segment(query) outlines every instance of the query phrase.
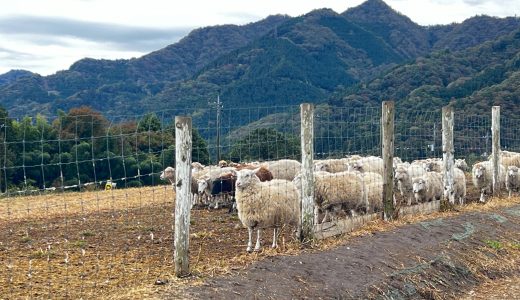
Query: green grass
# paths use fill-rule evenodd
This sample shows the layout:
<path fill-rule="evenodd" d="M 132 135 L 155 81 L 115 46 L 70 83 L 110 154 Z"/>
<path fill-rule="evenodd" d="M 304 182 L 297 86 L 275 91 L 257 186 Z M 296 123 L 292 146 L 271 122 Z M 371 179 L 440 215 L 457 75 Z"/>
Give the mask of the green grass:
<path fill-rule="evenodd" d="M 492 240 L 486 240 L 485 243 L 491 248 L 495 250 L 500 250 L 504 248 L 503 244 L 501 242 Z"/>

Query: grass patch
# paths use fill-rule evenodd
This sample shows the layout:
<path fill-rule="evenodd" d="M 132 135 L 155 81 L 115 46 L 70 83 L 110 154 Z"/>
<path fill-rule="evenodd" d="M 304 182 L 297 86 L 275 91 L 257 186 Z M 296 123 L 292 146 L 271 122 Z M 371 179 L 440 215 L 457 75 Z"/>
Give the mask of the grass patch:
<path fill-rule="evenodd" d="M 83 249 L 85 249 L 88 243 L 86 242 L 88 241 L 82 240 L 78 240 L 74 242 L 73 241 L 73 245 L 76 247 Z"/>
<path fill-rule="evenodd" d="M 30 254 L 29 253 L 29 258 L 32 259 L 48 259 L 46 258 L 52 259 L 57 257 L 56 253 L 52 251 L 44 251 L 41 249 L 36 251 L 35 251 Z"/>
<path fill-rule="evenodd" d="M 500 250 L 504 248 L 503 244 L 501 242 L 492 240 L 487 240 L 485 241 L 486 245 L 495 250 Z"/>
<path fill-rule="evenodd" d="M 81 232 L 81 235 L 84 237 L 91 237 L 95 236 L 95 233 L 91 231 L 85 231 Z"/>
<path fill-rule="evenodd" d="M 32 240 L 30 237 L 26 236 L 22 238 L 21 237 L 20 242 L 25 244 L 27 243 L 30 243 Z"/>

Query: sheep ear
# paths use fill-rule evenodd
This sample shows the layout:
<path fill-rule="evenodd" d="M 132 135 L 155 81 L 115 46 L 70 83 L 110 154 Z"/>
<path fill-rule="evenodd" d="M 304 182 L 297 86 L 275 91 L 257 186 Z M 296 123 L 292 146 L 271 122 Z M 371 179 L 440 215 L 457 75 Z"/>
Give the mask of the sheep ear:
<path fill-rule="evenodd" d="M 258 171 L 262 168 L 260 167 L 255 169 L 254 168 L 253 173 L 256 174 L 258 172 L 260 172 Z"/>

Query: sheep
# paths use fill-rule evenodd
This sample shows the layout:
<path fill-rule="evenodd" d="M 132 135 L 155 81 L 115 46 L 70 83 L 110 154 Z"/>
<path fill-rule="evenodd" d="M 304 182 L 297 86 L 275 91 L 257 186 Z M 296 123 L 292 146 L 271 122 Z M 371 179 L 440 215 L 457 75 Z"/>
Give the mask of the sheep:
<path fill-rule="evenodd" d="M 465 172 L 469 170 L 468 164 L 467 163 L 465 159 L 455 159 L 455 167 Z"/>
<path fill-rule="evenodd" d="M 277 248 L 277 229 L 284 225 L 290 225 L 297 226 L 300 219 L 300 201 L 296 187 L 291 181 L 280 179 L 274 179 L 270 181 L 261 182 L 255 174 L 258 170 L 245 170 L 235 171 L 236 177 L 236 200 L 238 212 L 238 216 L 243 225 L 248 228 L 248 237 L 247 252 L 252 252 L 252 238 L 253 230 L 257 228 L 257 237 L 255 251 L 261 251 L 261 246 L 260 237 L 262 229 L 270 228 L 274 228 L 272 248 Z"/>
<path fill-rule="evenodd" d="M 520 153 L 511 151 L 502 150 L 500 153 L 499 157 L 500 163 L 501 164 L 506 168 L 509 166 L 515 166 L 520 167 Z M 492 156 L 491 154 L 488 158 L 489 162 L 490 161 L 492 160 Z"/>
<path fill-rule="evenodd" d="M 414 163 L 416 161 L 412 162 L 408 168 L 408 172 L 412 179 L 418 177 L 422 176 L 427 173 L 423 166 L 424 163 L 422 161 L 420 164 Z"/>
<path fill-rule="evenodd" d="M 472 172 L 472 179 L 474 186 L 478 188 L 481 193 L 480 198 L 480 202 L 485 202 L 485 194 L 492 192 L 493 178 L 493 165 L 491 161 L 482 161 L 484 162 L 479 162 L 473 165 Z M 503 186 L 506 181 L 506 172 L 504 166 L 499 165 L 499 186 Z"/>
<path fill-rule="evenodd" d="M 383 201 L 382 197 L 383 189 L 383 179 L 381 175 L 377 173 L 371 172 L 359 173 L 363 178 L 365 187 L 365 191 L 369 206 L 366 213 L 371 213 L 378 212 L 383 210 Z"/>
<path fill-rule="evenodd" d="M 515 152 L 508 152 L 508 156 L 501 156 L 500 159 L 500 163 L 506 168 L 510 166 L 513 166 L 520 167 L 520 154 L 516 155 L 510 154 Z"/>
<path fill-rule="evenodd" d="M 331 173 L 335 173 L 345 171 L 347 170 L 347 166 L 346 161 L 347 163 L 348 159 L 328 159 L 324 160 L 316 160 L 314 163 L 314 167 L 315 171 L 325 171 Z"/>
<path fill-rule="evenodd" d="M 415 178 L 412 183 L 413 191 L 416 201 L 420 203 L 430 201 L 442 199 L 441 198 L 443 194 L 443 190 L 442 177 L 440 173 L 434 172 L 428 172 L 422 176 Z"/>
<path fill-rule="evenodd" d="M 267 164 L 269 170 L 272 174 L 274 179 L 282 179 L 292 181 L 301 170 L 301 163 L 295 160 L 284 159 L 282 160 L 274 161 Z"/>
<path fill-rule="evenodd" d="M 515 166 L 508 166 L 507 168 L 506 187 L 508 191 L 509 195 L 508 197 L 511 198 L 513 190 L 518 192 L 520 189 L 520 185 L 519 168 Z"/>
<path fill-rule="evenodd" d="M 198 195 L 206 195 L 208 199 L 210 198 L 215 201 L 213 208 L 218 209 L 219 207 L 219 202 L 221 197 L 227 198 L 231 195 L 231 203 L 230 212 L 234 211 L 235 185 L 236 178 L 230 175 L 237 170 L 234 168 L 228 168 L 229 172 L 223 173 L 216 172 L 211 175 L 220 174 L 216 178 L 206 175 L 198 180 Z M 261 182 L 273 180 L 273 175 L 264 165 L 255 169 L 257 178 L 258 176 Z M 242 165 L 237 168 L 239 169 L 247 169 L 252 170 L 251 166 Z"/>
<path fill-rule="evenodd" d="M 407 205 L 410 206 L 414 198 L 413 191 L 413 178 L 410 174 L 409 169 L 411 167 L 407 167 L 404 165 L 400 165 L 395 168 L 394 173 L 394 178 L 395 186 L 400 193 L 403 198 L 407 200 Z"/>
<path fill-rule="evenodd" d="M 235 187 L 236 177 L 231 173 L 225 173 L 220 176 L 213 181 L 211 187 L 211 195 L 216 202 L 214 208 L 217 209 L 219 208 L 219 198 L 216 196 L 221 196 L 227 199 L 230 195 L 232 203 L 235 196 Z M 231 204 L 230 211 L 231 212 L 234 210 Z"/>
<path fill-rule="evenodd" d="M 454 178 L 453 189 L 452 193 L 453 193 L 454 200 L 458 200 L 458 203 L 463 206 L 466 195 L 466 177 L 464 173 L 461 169 L 455 168 L 454 169 Z M 450 197 L 445 189 L 444 194 L 445 199 L 447 199 Z"/>
<path fill-rule="evenodd" d="M 347 171 L 336 173 L 330 173 L 322 171 L 314 173 L 315 190 L 314 201 L 316 205 L 315 218 L 315 223 L 319 224 L 318 215 L 318 211 L 325 211 L 325 214 L 321 222 L 322 223 L 327 220 L 329 212 L 335 208 L 342 207 L 354 215 L 361 211 L 365 212 L 369 209 L 369 205 L 365 189 L 363 177 L 357 172 Z M 298 175 L 293 181 L 297 187 L 301 188 L 301 175 Z"/>
<path fill-rule="evenodd" d="M 175 183 L 175 169 L 172 167 L 168 166 L 161 172 L 160 177 L 161 180 L 168 180 L 173 186 Z"/>
<path fill-rule="evenodd" d="M 348 169 L 350 171 L 370 172 L 374 172 L 382 175 L 383 173 L 383 162 L 382 158 L 373 156 L 368 156 L 370 157 L 365 157 L 353 162 L 349 164 Z"/>
<path fill-rule="evenodd" d="M 191 167 L 192 165 L 192 172 L 194 171 L 199 172 L 197 171 L 202 171 L 204 169 L 204 165 L 200 164 L 202 163 L 196 162 L 192 162 Z"/>
<path fill-rule="evenodd" d="M 442 172 L 443 164 L 443 163 L 442 159 L 428 159 L 427 161 L 423 163 L 423 165 L 424 169 L 428 172 L 438 172 L 438 173 Z"/>

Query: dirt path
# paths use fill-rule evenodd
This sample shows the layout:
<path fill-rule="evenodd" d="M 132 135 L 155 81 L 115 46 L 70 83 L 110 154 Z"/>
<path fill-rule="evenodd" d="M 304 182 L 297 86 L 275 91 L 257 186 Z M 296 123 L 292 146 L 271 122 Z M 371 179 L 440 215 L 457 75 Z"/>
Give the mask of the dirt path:
<path fill-rule="evenodd" d="M 191 299 L 234 299 L 238 298 L 255 299 L 354 299 L 362 298 L 381 299 L 448 299 L 459 298 L 487 280 L 500 278 L 520 276 L 520 205 L 486 212 L 470 212 L 454 217 L 406 225 L 391 231 L 356 238 L 347 244 L 333 250 L 296 256 L 275 257 L 258 262 L 248 269 L 229 276 L 206 280 L 202 286 L 194 287 L 182 291 L 182 296 Z M 180 297 L 179 291 L 166 297 Z"/>

